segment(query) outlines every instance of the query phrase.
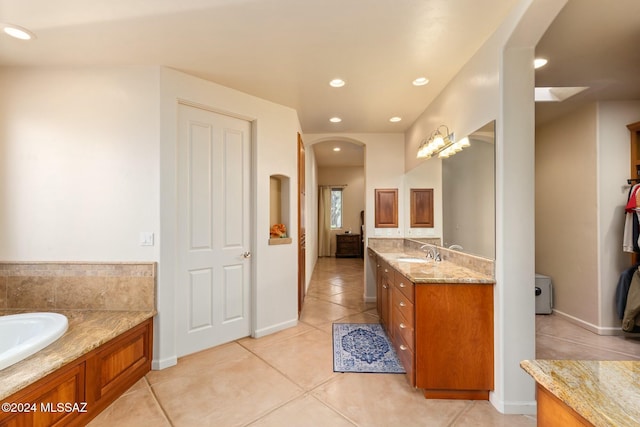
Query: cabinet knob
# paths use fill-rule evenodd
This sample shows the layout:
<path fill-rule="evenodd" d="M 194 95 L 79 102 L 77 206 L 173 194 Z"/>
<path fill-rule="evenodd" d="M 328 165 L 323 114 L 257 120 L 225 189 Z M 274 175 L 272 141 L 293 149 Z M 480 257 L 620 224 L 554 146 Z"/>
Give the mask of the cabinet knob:
<path fill-rule="evenodd" d="M 399 326 L 401 329 L 405 329 L 406 327 L 407 326 L 403 323 L 400 323 Z"/>
<path fill-rule="evenodd" d="M 404 288 L 405 286 L 406 285 L 402 282 L 400 282 L 399 286 L 400 288 Z"/>
<path fill-rule="evenodd" d="M 384 284 L 383 287 L 384 289 L 388 289 L 388 285 Z"/>
<path fill-rule="evenodd" d="M 407 346 L 406 346 L 403 344 L 401 344 L 400 347 L 401 350 L 403 351 L 407 350 Z"/>
<path fill-rule="evenodd" d="M 400 307 L 404 307 L 407 305 L 403 302 L 405 301 L 400 301 L 399 304 Z"/>
<path fill-rule="evenodd" d="M 381 265 L 377 264 L 376 267 L 379 268 L 380 266 Z"/>

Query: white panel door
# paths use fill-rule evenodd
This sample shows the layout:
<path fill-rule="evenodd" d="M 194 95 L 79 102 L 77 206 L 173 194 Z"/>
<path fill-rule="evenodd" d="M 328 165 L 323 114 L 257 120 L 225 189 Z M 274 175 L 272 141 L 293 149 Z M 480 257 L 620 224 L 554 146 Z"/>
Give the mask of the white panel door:
<path fill-rule="evenodd" d="M 247 121 L 186 105 L 180 104 L 178 118 L 178 230 L 176 304 L 177 355 L 181 356 L 240 338 L 250 334 L 250 179 L 251 124 Z"/>

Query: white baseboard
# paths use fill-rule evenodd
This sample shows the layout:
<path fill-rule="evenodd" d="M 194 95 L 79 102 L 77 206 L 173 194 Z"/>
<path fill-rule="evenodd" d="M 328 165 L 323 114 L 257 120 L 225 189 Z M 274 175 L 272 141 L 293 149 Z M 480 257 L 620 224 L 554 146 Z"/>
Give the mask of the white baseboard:
<path fill-rule="evenodd" d="M 494 392 L 490 392 L 490 396 L 489 398 L 490 402 L 500 413 L 505 414 L 535 415 L 537 411 L 537 405 L 536 401 L 517 401 L 513 402 L 505 401 L 498 399 Z"/>
<path fill-rule="evenodd" d="M 255 338 L 259 338 L 286 329 L 297 326 L 299 320 L 293 319 L 288 321 L 284 322 L 264 328 L 260 329 L 256 329 L 252 335 Z"/>
<path fill-rule="evenodd" d="M 167 358 L 159 360 L 160 359 L 153 359 L 152 361 L 152 365 L 151 369 L 154 370 L 161 370 L 169 367 L 174 366 L 177 364 L 177 356 L 174 356 Z"/>
<path fill-rule="evenodd" d="M 588 322 L 553 308 L 553 313 L 565 319 L 570 322 L 590 331 L 596 334 L 605 336 L 624 335 L 624 333 L 620 327 L 601 327 Z"/>

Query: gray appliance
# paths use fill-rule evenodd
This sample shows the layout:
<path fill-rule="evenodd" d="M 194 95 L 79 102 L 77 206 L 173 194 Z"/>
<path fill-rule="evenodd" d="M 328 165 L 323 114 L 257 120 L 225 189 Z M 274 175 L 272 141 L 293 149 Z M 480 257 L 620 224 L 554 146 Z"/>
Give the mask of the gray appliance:
<path fill-rule="evenodd" d="M 553 301 L 552 294 L 552 283 L 550 277 L 540 274 L 535 274 L 535 302 L 536 314 L 551 314 L 552 312 Z"/>

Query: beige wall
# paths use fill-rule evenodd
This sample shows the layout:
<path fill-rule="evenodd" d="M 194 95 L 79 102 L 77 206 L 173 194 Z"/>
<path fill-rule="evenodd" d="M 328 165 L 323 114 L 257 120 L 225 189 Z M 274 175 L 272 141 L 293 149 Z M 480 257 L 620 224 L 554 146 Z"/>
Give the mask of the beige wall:
<path fill-rule="evenodd" d="M 347 230 L 351 230 L 352 234 L 360 234 L 360 212 L 365 209 L 365 204 L 364 167 L 353 167 L 322 167 L 318 168 L 318 185 L 346 185 L 343 191 L 343 228 L 339 230 L 332 232 L 331 253 L 335 254 L 336 244 L 335 234 L 342 233 Z"/>
<path fill-rule="evenodd" d="M 624 211 L 630 186 L 624 185 L 629 177 L 630 135 L 626 125 L 640 121 L 640 101 L 607 101 L 598 103 L 598 194 L 600 282 L 600 322 L 597 332 L 603 334 L 620 333 L 620 323 L 615 310 L 615 289 L 621 272 L 631 265 L 631 255 L 622 251 L 622 240 L 624 225 Z"/>
<path fill-rule="evenodd" d="M 621 333 L 620 322 L 615 311 L 615 290 L 619 276 L 631 263 L 630 255 L 622 251 L 622 237 L 624 225 L 624 212 L 629 186 L 625 185 L 629 172 L 629 132 L 625 125 L 640 120 L 640 101 L 608 101 L 591 105 L 537 129 L 536 146 L 536 270 L 551 277 L 554 283 L 555 311 L 594 332 L 607 335 Z M 559 224 L 552 223 L 556 217 Z M 581 214 L 575 217 L 572 212 Z"/>
<path fill-rule="evenodd" d="M 597 152 L 597 104 L 590 104 L 562 118 L 537 129 L 535 157 L 536 162 L 536 206 L 535 210 L 536 272 L 551 276 L 554 286 L 554 305 L 557 310 L 567 315 L 595 325 L 598 324 L 598 235 L 596 158 Z"/>

